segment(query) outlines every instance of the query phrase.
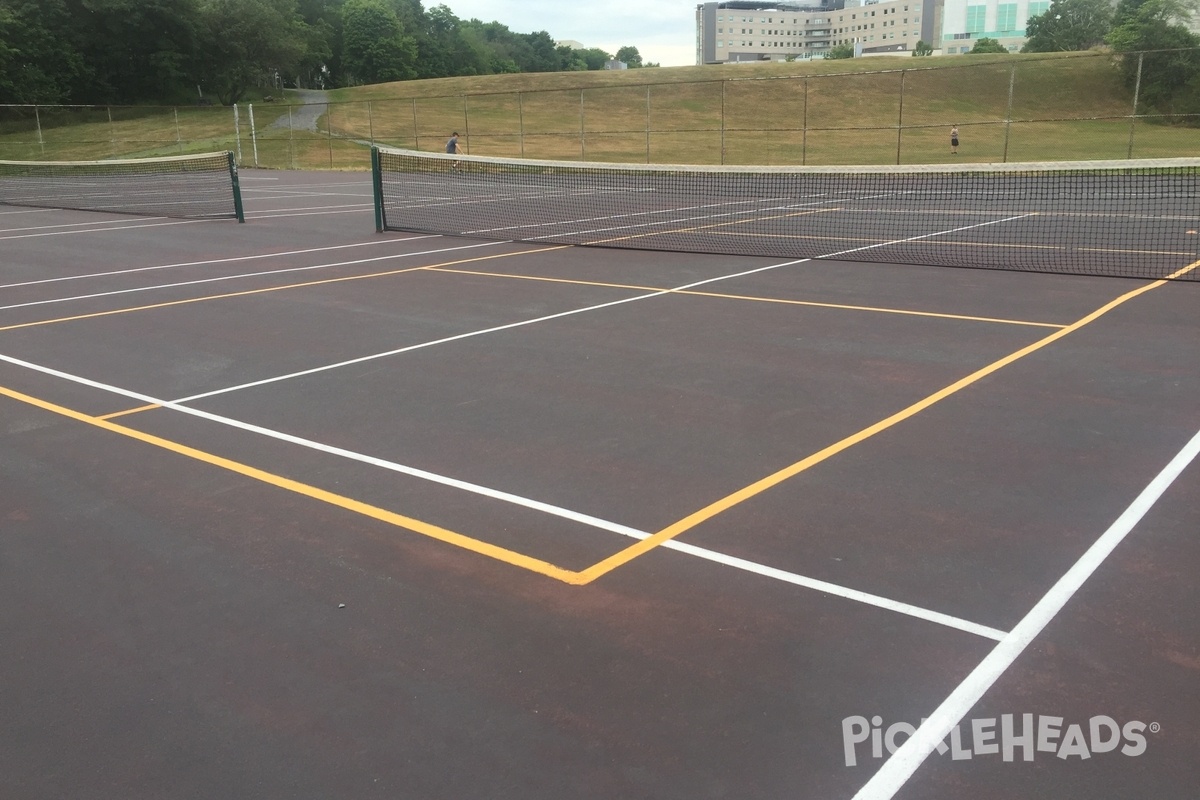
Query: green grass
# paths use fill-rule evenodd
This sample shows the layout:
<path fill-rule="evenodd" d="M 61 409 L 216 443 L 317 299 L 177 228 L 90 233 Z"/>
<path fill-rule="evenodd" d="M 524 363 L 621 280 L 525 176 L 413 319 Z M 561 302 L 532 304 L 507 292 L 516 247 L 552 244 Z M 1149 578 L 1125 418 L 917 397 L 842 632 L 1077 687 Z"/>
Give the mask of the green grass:
<path fill-rule="evenodd" d="M 239 108 L 240 130 L 235 134 L 232 108 L 40 109 L 41 135 L 28 109 L 0 109 L 0 159 L 82 159 L 169 154 L 225 149 L 239 151 L 241 164 L 281 168 L 366 169 L 370 143 L 439 151 L 454 129 L 471 154 L 557 159 L 708 164 L 863 164 L 1123 158 L 1146 157 L 1197 155 L 1195 128 L 1139 121 L 1131 133 L 1129 117 L 1132 101 L 1108 53 L 886 58 L 569 73 L 484 76 L 382 84 L 333 91 L 315 133 L 271 125 L 289 119 L 287 102 L 254 104 L 256 136 L 252 139 L 246 105 Z M 949 154 L 948 129 L 956 123 L 963 133 L 959 156 Z"/>

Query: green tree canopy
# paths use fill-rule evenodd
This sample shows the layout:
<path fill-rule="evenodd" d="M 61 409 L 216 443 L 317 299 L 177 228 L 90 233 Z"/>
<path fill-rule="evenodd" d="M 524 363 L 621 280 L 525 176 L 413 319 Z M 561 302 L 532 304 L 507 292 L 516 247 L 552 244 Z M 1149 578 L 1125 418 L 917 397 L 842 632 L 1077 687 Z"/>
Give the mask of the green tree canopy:
<path fill-rule="evenodd" d="M 923 57 L 932 55 L 934 48 L 928 43 L 923 40 L 919 40 L 916 44 L 913 53 L 913 57 Z"/>
<path fill-rule="evenodd" d="M 223 104 L 237 103 L 250 87 L 261 84 L 266 76 L 294 74 L 303 58 L 307 39 L 307 28 L 296 12 L 295 0 L 201 0 L 197 36 L 199 51 L 196 70 L 200 85 L 217 94 Z"/>
<path fill-rule="evenodd" d="M 625 63 L 630 69 L 643 67 L 642 57 L 636 47 L 632 46 L 626 46 L 619 48 L 615 56 L 616 60 Z"/>
<path fill-rule="evenodd" d="M 348 81 L 355 83 L 376 83 L 410 79 L 417 76 L 417 42 L 412 33 L 406 30 L 395 10 L 382 0 L 347 0 L 343 8 L 343 40 L 342 63 Z"/>
<path fill-rule="evenodd" d="M 70 102 L 75 94 L 90 81 L 93 71 L 76 48 L 74 33 L 65 3 L 61 0 L 0 0 L 0 103 L 16 104 L 55 103 Z"/>
<path fill-rule="evenodd" d="M 1123 1 L 1117 10 L 1117 18 L 1121 22 L 1108 34 L 1107 41 L 1119 54 L 1146 51 L 1144 55 L 1121 57 L 1120 66 L 1125 84 L 1132 90 L 1140 82 L 1139 103 L 1166 113 L 1182 113 L 1200 109 L 1200 49 L 1200 38 L 1179 23 L 1187 17 L 1187 8 L 1174 0 L 1148 0 L 1140 3 Z"/>
<path fill-rule="evenodd" d="M 831 48 L 825 54 L 825 59 L 848 59 L 854 57 L 854 45 L 851 43 L 842 43 Z"/>
<path fill-rule="evenodd" d="M 1047 11 L 1030 19 L 1026 28 L 1027 41 L 1022 48 L 1022 52 L 1048 52 L 1085 50 L 1102 43 L 1111 26 L 1113 18 L 1113 8 L 1110 0 L 1054 0 Z"/>
<path fill-rule="evenodd" d="M 997 39 L 986 37 L 982 37 L 976 41 L 970 52 L 978 54 L 985 53 L 1008 53 L 1007 48 L 1000 44 Z"/>

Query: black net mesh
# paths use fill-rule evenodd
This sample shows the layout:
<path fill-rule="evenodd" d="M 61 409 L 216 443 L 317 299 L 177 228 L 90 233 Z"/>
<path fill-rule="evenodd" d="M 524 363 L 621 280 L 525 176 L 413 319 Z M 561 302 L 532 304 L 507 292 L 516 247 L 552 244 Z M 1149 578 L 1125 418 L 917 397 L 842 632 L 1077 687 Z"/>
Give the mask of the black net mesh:
<path fill-rule="evenodd" d="M 383 228 L 522 241 L 785 258 L 819 258 L 1150 278 L 1200 279 L 1200 270 L 1187 268 L 1200 260 L 1200 198 L 1197 187 L 1200 159 L 1134 161 L 850 168 L 807 167 L 760 168 L 617 165 L 460 157 L 378 148 L 376 184 Z"/>
<path fill-rule="evenodd" d="M 84 162 L 0 161 L 0 204 L 188 218 L 233 218 L 237 216 L 236 188 L 228 152 L 189 156 Z"/>

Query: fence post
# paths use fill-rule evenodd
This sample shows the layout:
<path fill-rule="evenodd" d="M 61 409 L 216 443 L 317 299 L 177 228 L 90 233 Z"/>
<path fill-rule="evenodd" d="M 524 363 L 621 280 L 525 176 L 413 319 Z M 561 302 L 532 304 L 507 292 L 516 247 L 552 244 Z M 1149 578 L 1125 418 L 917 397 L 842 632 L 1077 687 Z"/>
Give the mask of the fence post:
<path fill-rule="evenodd" d="M 414 135 L 414 150 L 419 150 L 419 131 L 417 113 L 417 104 L 415 96 L 412 100 L 413 129 Z"/>
<path fill-rule="evenodd" d="M 251 133 L 253 156 L 253 160 L 255 167 L 259 166 L 257 143 L 257 138 L 254 117 L 253 104 L 248 104 L 249 121 Z"/>
<path fill-rule="evenodd" d="M 807 116 L 808 94 L 809 80 L 806 75 L 803 80 L 804 90 L 803 100 L 802 129 L 802 157 L 801 164 L 806 166 L 807 150 Z"/>
<path fill-rule="evenodd" d="M 45 154 L 45 146 L 43 132 L 40 123 L 40 113 L 37 105 L 34 106 L 35 114 L 35 120 L 37 131 L 37 136 L 41 154 L 43 157 Z"/>
<path fill-rule="evenodd" d="M 1008 103 L 1006 113 L 1004 147 L 1002 161 L 1006 164 L 1009 149 L 1010 135 L 1015 84 L 1016 64 L 1013 64 L 1010 69 L 1010 81 L 1008 95 Z"/>
<path fill-rule="evenodd" d="M 519 137 L 520 157 L 525 158 L 524 141 L 523 105 L 523 92 L 518 92 L 519 129 L 518 133 Z"/>
<path fill-rule="evenodd" d="M 334 168 L 334 159 L 333 154 L 332 113 L 331 104 L 326 102 L 327 131 L 329 158 L 329 166 L 331 170 Z"/>
<path fill-rule="evenodd" d="M 237 104 L 233 104 L 233 114 L 237 160 L 239 164 L 243 161 L 240 133 L 240 129 L 239 110 Z"/>
<path fill-rule="evenodd" d="M 178 114 L 178 107 L 173 107 L 174 124 L 175 128 L 177 144 L 177 148 L 182 155 L 183 152 L 183 148 L 179 123 Z"/>
<path fill-rule="evenodd" d="M 373 118 L 371 101 L 366 101 L 368 117 L 369 134 L 370 144 L 371 148 L 375 146 L 373 131 Z"/>
<path fill-rule="evenodd" d="M 647 83 L 646 91 L 646 164 L 651 163 L 651 87 Z"/>
<path fill-rule="evenodd" d="M 727 80 L 721 80 L 721 93 L 720 140 L 720 165 L 726 164 L 726 90 Z"/>
<path fill-rule="evenodd" d="M 585 89 L 580 89 L 580 135 L 581 161 L 586 161 L 586 145 L 585 122 Z"/>
<path fill-rule="evenodd" d="M 1145 53 L 1143 51 L 1139 56 L 1132 111 L 1130 119 L 1130 129 L 1129 140 L 1127 150 L 1127 158 L 1132 158 L 1135 127 L 1136 125 L 1138 105 L 1140 96 L 1140 86 Z"/>
<path fill-rule="evenodd" d="M 111 106 L 106 106 L 106 110 L 110 129 L 110 155 L 117 155 L 117 148 L 115 130 L 111 110 Z"/>
<path fill-rule="evenodd" d="M 288 169 L 294 169 L 294 154 L 293 131 L 293 124 L 292 107 L 289 103 L 288 110 Z"/>
<path fill-rule="evenodd" d="M 470 153 L 471 148 L 472 149 L 470 137 L 470 130 L 468 106 L 468 100 L 467 95 L 464 94 L 462 98 L 463 102 L 463 114 L 464 118 L 463 129 L 467 145 L 466 152 Z"/>
<path fill-rule="evenodd" d="M 902 164 L 902 144 L 903 122 L 904 100 L 904 91 L 906 75 L 907 70 L 903 69 L 900 72 L 899 107 L 898 112 L 896 165 Z"/>

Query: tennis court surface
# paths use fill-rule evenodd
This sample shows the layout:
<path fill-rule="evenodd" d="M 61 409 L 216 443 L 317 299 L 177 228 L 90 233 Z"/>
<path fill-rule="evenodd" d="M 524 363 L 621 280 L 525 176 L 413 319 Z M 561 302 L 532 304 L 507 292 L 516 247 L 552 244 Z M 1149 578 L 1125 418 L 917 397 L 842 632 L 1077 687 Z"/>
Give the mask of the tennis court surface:
<path fill-rule="evenodd" d="M 1119 278 L 821 258 L 613 249 L 487 238 L 469 225 L 496 176 L 467 170 L 408 195 L 410 210 L 451 221 L 470 237 L 381 228 L 368 173 L 241 172 L 245 222 L 0 206 L 0 748 L 5 797 L 18 798 L 963 798 L 1191 798 L 1200 782 L 1200 616 L 1195 577 L 1200 561 L 1200 298 L 1193 217 L 1153 223 L 1170 245 L 1139 242 L 1155 275 Z M 1136 257 L 1108 225 L 1095 227 L 1107 265 Z M 955 244 L 996 250 L 994 240 L 957 236 Z"/>

